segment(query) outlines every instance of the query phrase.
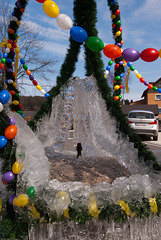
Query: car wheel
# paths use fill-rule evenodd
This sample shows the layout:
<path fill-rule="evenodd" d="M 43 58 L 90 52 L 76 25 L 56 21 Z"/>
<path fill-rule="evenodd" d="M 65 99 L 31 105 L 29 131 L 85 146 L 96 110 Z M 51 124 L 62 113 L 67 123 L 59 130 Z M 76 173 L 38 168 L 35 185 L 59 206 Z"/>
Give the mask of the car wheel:
<path fill-rule="evenodd" d="M 153 136 L 153 141 L 157 141 L 158 139 L 158 134 L 157 136 Z"/>

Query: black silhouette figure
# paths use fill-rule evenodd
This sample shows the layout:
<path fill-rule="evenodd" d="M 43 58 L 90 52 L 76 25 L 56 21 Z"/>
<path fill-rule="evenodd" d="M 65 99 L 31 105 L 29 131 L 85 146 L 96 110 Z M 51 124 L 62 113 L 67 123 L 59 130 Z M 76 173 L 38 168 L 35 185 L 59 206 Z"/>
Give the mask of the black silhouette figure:
<path fill-rule="evenodd" d="M 81 156 L 82 147 L 81 143 L 77 143 L 77 148 L 76 146 L 77 154 L 77 159 L 80 155 Z"/>

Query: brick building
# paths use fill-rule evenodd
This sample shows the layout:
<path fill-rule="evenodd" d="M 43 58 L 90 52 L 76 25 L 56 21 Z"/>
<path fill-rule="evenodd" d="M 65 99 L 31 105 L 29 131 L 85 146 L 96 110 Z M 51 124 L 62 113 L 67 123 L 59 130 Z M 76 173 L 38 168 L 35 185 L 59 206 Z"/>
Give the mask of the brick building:
<path fill-rule="evenodd" d="M 145 98 L 144 99 L 137 101 L 134 102 L 129 105 L 156 105 L 158 106 L 159 118 L 161 121 L 161 93 L 156 92 L 158 91 L 154 91 L 152 90 L 147 88 L 143 93 L 141 97 L 141 98 Z M 151 85 L 158 87 L 156 88 L 161 88 L 161 78 L 160 78 L 155 82 L 150 82 L 150 84 L 153 84 Z"/>

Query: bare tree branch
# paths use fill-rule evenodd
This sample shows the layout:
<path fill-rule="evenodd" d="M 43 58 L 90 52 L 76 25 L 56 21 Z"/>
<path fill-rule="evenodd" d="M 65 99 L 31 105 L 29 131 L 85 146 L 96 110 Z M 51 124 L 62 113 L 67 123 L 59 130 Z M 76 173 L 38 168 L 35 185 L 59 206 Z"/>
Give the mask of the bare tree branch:
<path fill-rule="evenodd" d="M 18 31 L 18 34 L 20 37 L 18 44 L 20 49 L 20 52 L 25 60 L 26 64 L 28 65 L 32 75 L 33 75 L 35 79 L 39 79 L 39 83 L 40 85 L 44 84 L 50 86 L 49 82 L 51 82 L 50 76 L 55 73 L 55 69 L 54 68 L 57 62 L 55 58 L 50 58 L 44 54 L 43 56 L 43 52 L 44 47 L 43 40 L 39 34 L 39 30 L 38 28 L 36 32 L 31 29 L 30 30 L 30 26 L 24 24 L 26 23 L 22 21 L 22 23 Z M 11 7 L 9 6 L 10 2 L 9 0 L 2 0 L 0 3 L 0 42 L 2 42 L 4 38 L 8 39 L 8 26 L 11 19 Z M 19 84 L 20 90 L 24 91 L 23 84 L 24 84 L 23 79 L 29 80 L 28 79 L 28 77 L 25 72 L 21 64 L 19 64 L 17 78 L 19 80 Z M 53 85 L 53 83 L 50 84 Z"/>

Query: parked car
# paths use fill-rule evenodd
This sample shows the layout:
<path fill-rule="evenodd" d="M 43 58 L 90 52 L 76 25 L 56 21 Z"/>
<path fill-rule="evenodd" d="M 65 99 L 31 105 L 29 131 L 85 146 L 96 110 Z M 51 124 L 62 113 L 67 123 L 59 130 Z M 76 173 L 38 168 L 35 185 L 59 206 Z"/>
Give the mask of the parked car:
<path fill-rule="evenodd" d="M 134 130 L 137 134 L 142 135 L 147 135 L 152 136 L 154 141 L 157 141 L 158 139 L 158 128 L 159 130 L 158 123 L 158 119 L 159 118 L 155 117 L 154 113 L 150 111 L 138 110 L 131 110 L 133 111 L 129 111 L 127 118 L 128 118 L 128 122 L 130 125 Z"/>

